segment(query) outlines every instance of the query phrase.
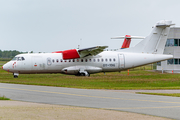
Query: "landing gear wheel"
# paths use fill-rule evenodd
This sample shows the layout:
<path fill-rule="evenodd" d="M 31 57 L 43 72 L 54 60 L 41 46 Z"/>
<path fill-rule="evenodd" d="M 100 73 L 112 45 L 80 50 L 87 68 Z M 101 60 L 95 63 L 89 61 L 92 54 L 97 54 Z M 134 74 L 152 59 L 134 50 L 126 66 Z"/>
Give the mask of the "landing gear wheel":
<path fill-rule="evenodd" d="M 18 76 L 16 75 L 14 75 L 14 78 L 18 78 Z"/>
<path fill-rule="evenodd" d="M 79 73 L 75 76 L 85 76 L 89 77 L 91 75 L 86 71 L 82 71 L 84 72 L 77 72 Z"/>
<path fill-rule="evenodd" d="M 80 73 L 80 76 L 85 76 L 85 73 Z"/>
<path fill-rule="evenodd" d="M 19 73 L 13 73 L 14 78 L 18 78 Z"/>

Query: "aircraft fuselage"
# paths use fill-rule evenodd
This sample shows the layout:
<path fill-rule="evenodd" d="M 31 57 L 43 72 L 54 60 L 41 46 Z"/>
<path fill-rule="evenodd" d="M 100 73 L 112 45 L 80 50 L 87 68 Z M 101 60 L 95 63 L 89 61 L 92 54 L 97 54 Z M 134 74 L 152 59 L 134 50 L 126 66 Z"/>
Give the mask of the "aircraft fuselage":
<path fill-rule="evenodd" d="M 139 53 L 129 53 L 125 52 L 125 53 L 121 52 L 111 51 L 105 51 L 95 56 L 91 56 L 83 58 L 75 59 L 63 60 L 62 53 L 47 53 L 27 54 L 21 54 L 17 55 L 14 59 L 10 61 L 3 66 L 3 69 L 10 72 L 19 74 L 23 74 L 44 73 L 60 73 L 76 75 L 83 73 L 84 75 L 89 74 L 91 74 L 101 72 L 105 72 L 120 71 L 131 68 L 143 65 L 168 59 L 172 58 L 172 56 L 170 55 L 151 54 Z"/>

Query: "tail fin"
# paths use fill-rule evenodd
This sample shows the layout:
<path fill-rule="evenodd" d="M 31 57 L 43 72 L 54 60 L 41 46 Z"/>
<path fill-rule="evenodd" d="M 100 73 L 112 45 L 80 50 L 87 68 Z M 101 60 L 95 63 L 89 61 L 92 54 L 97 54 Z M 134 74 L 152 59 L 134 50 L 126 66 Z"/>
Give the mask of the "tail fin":
<path fill-rule="evenodd" d="M 157 22 L 158 23 L 154 26 L 152 31 L 149 36 L 148 36 L 143 40 L 135 46 L 131 48 L 123 50 L 123 52 L 128 52 L 145 53 L 162 54 L 163 54 L 166 41 L 167 41 L 167 37 L 169 33 L 170 27 L 170 26 L 174 24 L 170 24 L 172 23 L 172 21 L 164 20 L 161 21 Z"/>
<path fill-rule="evenodd" d="M 110 39 L 123 39 L 124 37 L 124 41 L 122 46 L 121 49 L 128 48 L 129 48 L 131 41 L 131 39 L 143 39 L 146 37 L 136 36 L 125 35 L 125 36 L 114 37 Z"/>

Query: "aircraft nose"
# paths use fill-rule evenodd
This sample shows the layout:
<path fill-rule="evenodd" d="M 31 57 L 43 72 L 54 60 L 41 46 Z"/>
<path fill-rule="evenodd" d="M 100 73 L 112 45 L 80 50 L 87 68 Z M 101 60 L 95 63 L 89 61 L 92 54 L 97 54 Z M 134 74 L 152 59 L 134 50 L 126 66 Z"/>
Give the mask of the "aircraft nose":
<path fill-rule="evenodd" d="M 8 71 L 8 68 L 7 64 L 4 64 L 2 67 L 3 70 Z"/>

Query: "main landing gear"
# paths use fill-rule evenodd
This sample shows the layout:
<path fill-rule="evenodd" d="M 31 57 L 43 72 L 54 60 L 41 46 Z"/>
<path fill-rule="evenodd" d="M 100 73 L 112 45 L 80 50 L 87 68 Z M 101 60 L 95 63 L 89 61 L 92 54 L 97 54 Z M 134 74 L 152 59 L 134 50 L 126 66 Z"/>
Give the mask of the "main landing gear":
<path fill-rule="evenodd" d="M 83 69 L 85 68 L 80 68 L 79 72 L 78 72 L 77 76 L 88 76 L 89 78 L 90 74 L 85 70 Z"/>
<path fill-rule="evenodd" d="M 89 78 L 90 74 L 88 72 L 84 71 L 85 72 L 80 72 L 76 75 L 79 76 L 88 76 Z"/>
<path fill-rule="evenodd" d="M 19 73 L 13 73 L 14 78 L 18 78 Z"/>

